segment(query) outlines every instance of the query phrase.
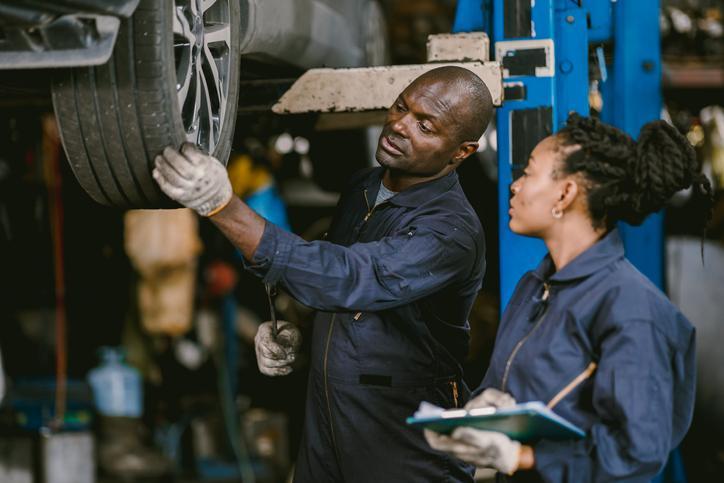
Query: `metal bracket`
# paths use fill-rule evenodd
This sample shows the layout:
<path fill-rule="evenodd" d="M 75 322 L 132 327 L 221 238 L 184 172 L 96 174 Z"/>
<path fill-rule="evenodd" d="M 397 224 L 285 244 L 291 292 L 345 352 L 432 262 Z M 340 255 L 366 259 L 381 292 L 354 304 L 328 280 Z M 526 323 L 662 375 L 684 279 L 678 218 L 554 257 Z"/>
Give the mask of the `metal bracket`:
<path fill-rule="evenodd" d="M 108 0 L 101 2 L 94 0 L 77 0 L 69 1 L 47 0 L 37 0 L 30 2 L 23 0 L 3 0 L 0 5 L 0 69 L 13 69 L 63 67 L 70 67 L 102 64 L 109 59 L 113 51 L 121 20 L 131 16 L 138 5 L 139 0 Z"/>
<path fill-rule="evenodd" d="M 490 48 L 488 36 L 482 32 L 470 32 L 472 33 L 445 34 L 429 35 L 427 43 L 427 62 L 461 62 L 474 61 L 485 62 L 489 61 L 489 50 Z"/>
<path fill-rule="evenodd" d="M 15 43 L 17 50 L 8 50 L 0 52 L 0 69 L 67 67 L 71 67 L 102 64 L 110 58 L 120 26 L 120 19 L 116 17 L 107 15 L 91 15 L 81 14 L 60 17 L 42 28 L 47 38 L 62 38 L 66 44 L 76 44 L 69 48 L 50 48 L 37 44 L 33 37 L 21 28 L 10 29 L 9 35 Z"/>
<path fill-rule="evenodd" d="M 539 40 L 528 40 L 500 41 L 495 43 L 496 60 L 502 64 L 504 77 L 524 76 L 551 77 L 555 74 L 555 55 L 553 39 L 541 39 Z"/>

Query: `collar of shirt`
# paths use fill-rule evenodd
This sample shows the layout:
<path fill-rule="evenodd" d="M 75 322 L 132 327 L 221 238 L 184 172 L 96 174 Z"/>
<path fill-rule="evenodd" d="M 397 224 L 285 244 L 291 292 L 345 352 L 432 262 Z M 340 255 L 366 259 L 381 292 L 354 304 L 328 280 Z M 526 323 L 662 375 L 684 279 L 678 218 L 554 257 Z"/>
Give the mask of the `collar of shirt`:
<path fill-rule="evenodd" d="M 409 188 L 399 192 L 394 196 L 387 201 L 402 207 L 413 208 L 417 207 L 451 189 L 458 181 L 458 177 L 457 172 L 453 171 L 447 175 L 440 178 L 416 184 Z M 381 167 L 372 169 L 354 188 L 360 191 L 367 190 L 369 200 L 376 199 L 377 194 L 381 180 L 385 170 Z"/>
<path fill-rule="evenodd" d="M 567 282 L 587 277 L 596 272 L 608 266 L 614 262 L 624 257 L 624 246 L 617 229 L 613 229 L 594 245 L 579 255 L 562 269 L 549 277 L 547 276 L 555 269 L 549 253 L 533 272 L 533 275 L 540 280 L 548 280 L 554 282 Z"/>
<path fill-rule="evenodd" d="M 376 206 L 388 200 L 394 196 L 398 194 L 398 192 L 391 191 L 383 184 L 385 183 L 381 181 L 379 186 L 378 191 L 374 205 Z"/>

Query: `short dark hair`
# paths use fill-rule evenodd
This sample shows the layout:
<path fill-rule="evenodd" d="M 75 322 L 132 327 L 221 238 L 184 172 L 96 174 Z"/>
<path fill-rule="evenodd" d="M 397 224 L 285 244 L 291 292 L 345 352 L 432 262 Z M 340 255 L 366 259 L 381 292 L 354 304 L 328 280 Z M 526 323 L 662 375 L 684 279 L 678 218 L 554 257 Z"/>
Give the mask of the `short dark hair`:
<path fill-rule="evenodd" d="M 456 89 L 461 97 L 455 107 L 461 109 L 461 116 L 457 120 L 460 141 L 478 141 L 485 131 L 490 121 L 493 111 L 492 97 L 488 88 L 480 77 L 468 69 L 456 66 L 444 66 L 430 70 L 419 77 L 414 81 L 423 80 L 442 81 L 450 84 L 450 87 Z"/>
<path fill-rule="evenodd" d="M 581 146 L 562 159 L 563 171 L 567 174 L 581 173 L 588 183 L 587 190 L 588 207 L 594 226 L 610 228 L 619 220 L 639 226 L 648 215 L 661 209 L 676 192 L 694 185 L 698 187 L 698 192 L 707 197 L 709 202 L 704 224 L 711 218 L 712 189 L 708 178 L 701 174 L 694 149 L 685 137 L 674 127 L 663 121 L 653 121 L 642 127 L 638 142 L 616 127 L 606 124 L 595 118 L 581 116 L 574 113 L 569 116 L 565 126 L 557 133 L 556 137 L 561 146 Z"/>

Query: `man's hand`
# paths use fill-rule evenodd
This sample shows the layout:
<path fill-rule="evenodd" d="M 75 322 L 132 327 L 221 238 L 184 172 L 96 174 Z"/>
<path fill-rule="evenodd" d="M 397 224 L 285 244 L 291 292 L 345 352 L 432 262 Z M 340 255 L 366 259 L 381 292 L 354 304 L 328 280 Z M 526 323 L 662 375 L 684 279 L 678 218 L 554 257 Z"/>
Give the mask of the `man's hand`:
<path fill-rule="evenodd" d="M 287 321 L 278 320 L 278 336 L 274 338 L 272 332 L 272 322 L 268 321 L 261 324 L 255 337 L 255 347 L 258 366 L 261 373 L 268 376 L 280 376 L 287 375 L 292 372 L 292 365 L 296 359 L 297 354 L 301 345 L 302 339 L 301 333 L 295 325 Z"/>
<path fill-rule="evenodd" d="M 494 388 L 487 388 L 480 394 L 469 401 L 464 408 L 468 410 L 476 408 L 489 407 L 502 408 L 514 406 L 517 402 L 509 393 L 503 392 Z"/>
<path fill-rule="evenodd" d="M 233 196 L 232 188 L 228 178 L 226 168 L 216 159 L 199 151 L 195 146 L 185 143 L 182 147 L 180 152 L 170 147 L 166 147 L 161 155 L 156 156 L 153 176 L 162 190 L 168 197 L 189 208 L 193 209 L 203 216 L 211 216 L 217 213 L 227 205 Z"/>
<path fill-rule="evenodd" d="M 512 440 L 502 433 L 478 430 L 468 427 L 458 427 L 449 437 L 430 430 L 424 430 L 425 437 L 432 448 L 449 454 L 476 467 L 493 468 L 505 474 L 512 474 L 518 469 L 521 455 L 521 443 Z"/>

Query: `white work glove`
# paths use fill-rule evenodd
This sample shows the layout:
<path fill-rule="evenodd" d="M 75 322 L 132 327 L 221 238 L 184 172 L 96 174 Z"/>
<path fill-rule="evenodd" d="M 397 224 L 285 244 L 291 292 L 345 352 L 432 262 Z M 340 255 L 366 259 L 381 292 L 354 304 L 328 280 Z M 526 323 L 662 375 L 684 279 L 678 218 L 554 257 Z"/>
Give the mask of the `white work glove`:
<path fill-rule="evenodd" d="M 510 407 L 515 405 L 516 401 L 509 393 L 503 392 L 494 388 L 487 388 L 480 394 L 468 401 L 464 408 L 464 409 L 468 410 L 476 408 L 490 407 L 501 408 Z"/>
<path fill-rule="evenodd" d="M 226 169 L 216 158 L 205 154 L 189 143 L 185 143 L 179 151 L 167 146 L 160 155 L 156 156 L 153 176 L 164 193 L 170 198 L 184 206 L 193 209 L 203 216 L 211 216 L 222 210 L 231 200 L 233 193 Z"/>
<path fill-rule="evenodd" d="M 277 339 L 272 336 L 272 322 L 268 321 L 261 324 L 255 337 L 255 348 L 258 366 L 261 373 L 268 376 L 280 376 L 287 375 L 292 372 L 292 367 L 302 342 L 302 336 L 300 330 L 291 322 L 279 320 Z"/>
<path fill-rule="evenodd" d="M 521 443 L 512 440 L 504 434 L 498 432 L 478 430 L 470 427 L 458 427 L 449 437 L 430 430 L 424 430 L 425 437 L 430 446 L 434 449 L 445 452 L 465 462 L 481 468 L 493 468 L 502 473 L 511 475 L 518 469 Z"/>

